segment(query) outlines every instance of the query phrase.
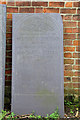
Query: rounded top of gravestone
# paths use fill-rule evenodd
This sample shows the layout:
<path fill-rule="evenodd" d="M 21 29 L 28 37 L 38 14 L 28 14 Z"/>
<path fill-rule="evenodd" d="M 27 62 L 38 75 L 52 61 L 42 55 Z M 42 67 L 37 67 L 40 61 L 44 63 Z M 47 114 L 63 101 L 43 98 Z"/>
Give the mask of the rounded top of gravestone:
<path fill-rule="evenodd" d="M 57 35 L 58 38 L 59 34 L 57 34 L 57 30 L 59 30 L 60 32 L 58 33 L 61 33 L 60 25 L 61 26 L 63 26 L 63 24 L 61 16 L 59 13 L 20 13 L 16 14 L 17 13 L 13 14 L 13 24 L 15 24 L 15 30 L 17 30 L 17 34 L 16 37 L 18 37 L 18 33 L 20 34 L 24 34 L 23 28 L 25 30 L 26 34 L 31 35 L 31 34 L 36 37 L 35 35 L 35 31 L 36 33 L 38 32 L 44 36 L 44 33 L 47 34 L 51 35 L 52 33 Z M 22 20 L 22 24 L 21 22 Z M 17 26 L 19 27 L 16 27 Z"/>

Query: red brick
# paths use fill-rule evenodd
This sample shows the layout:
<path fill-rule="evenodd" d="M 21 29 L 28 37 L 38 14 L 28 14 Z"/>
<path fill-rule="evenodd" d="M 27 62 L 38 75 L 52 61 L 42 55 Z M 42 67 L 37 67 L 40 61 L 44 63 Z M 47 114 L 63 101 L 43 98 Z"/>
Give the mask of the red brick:
<path fill-rule="evenodd" d="M 8 39 L 7 37 L 6 42 L 8 44 L 12 44 L 12 39 Z"/>
<path fill-rule="evenodd" d="M 16 7 L 7 7 L 7 12 L 10 13 L 17 13 L 18 12 L 18 8 Z"/>
<path fill-rule="evenodd" d="M 71 82 L 71 77 L 64 77 L 64 82 Z"/>
<path fill-rule="evenodd" d="M 73 7 L 80 7 L 80 2 L 73 2 Z"/>
<path fill-rule="evenodd" d="M 14 6 L 14 3 L 16 2 L 7 2 L 7 6 Z"/>
<path fill-rule="evenodd" d="M 80 58 L 80 53 L 73 53 L 73 58 Z"/>
<path fill-rule="evenodd" d="M 64 53 L 66 51 L 70 51 L 71 52 L 75 51 L 75 47 L 64 47 Z"/>
<path fill-rule="evenodd" d="M 78 77 L 73 77 L 72 80 L 72 82 L 80 82 L 80 78 Z"/>
<path fill-rule="evenodd" d="M 7 80 L 7 75 L 5 75 L 5 80 Z"/>
<path fill-rule="evenodd" d="M 80 59 L 77 59 L 76 62 L 76 64 L 80 64 Z"/>
<path fill-rule="evenodd" d="M 2 2 L 2 4 L 6 4 L 6 2 Z"/>
<path fill-rule="evenodd" d="M 73 20 L 80 20 L 80 15 L 73 15 Z"/>
<path fill-rule="evenodd" d="M 78 22 L 78 26 L 80 27 L 80 22 Z"/>
<path fill-rule="evenodd" d="M 80 28 L 73 28 L 73 33 L 78 33 L 80 30 Z"/>
<path fill-rule="evenodd" d="M 74 34 L 64 34 L 64 39 L 75 39 L 76 37 L 76 35 Z"/>
<path fill-rule="evenodd" d="M 73 88 L 80 88 L 80 83 L 73 83 Z"/>
<path fill-rule="evenodd" d="M 5 74 L 11 74 L 12 71 L 11 70 L 7 70 L 6 69 Z"/>
<path fill-rule="evenodd" d="M 64 43 L 64 45 L 72 45 L 72 40 L 67 40 L 63 41 Z"/>
<path fill-rule="evenodd" d="M 63 15 L 63 20 L 71 20 L 72 19 L 72 15 Z"/>
<path fill-rule="evenodd" d="M 80 41 L 78 40 L 74 40 L 73 43 L 73 45 L 78 46 L 80 46 Z"/>
<path fill-rule="evenodd" d="M 76 51 L 79 51 L 80 53 L 80 47 L 76 47 Z"/>
<path fill-rule="evenodd" d="M 72 7 L 72 2 L 66 2 L 65 7 Z"/>
<path fill-rule="evenodd" d="M 12 58 L 6 58 L 6 62 L 12 62 Z"/>
<path fill-rule="evenodd" d="M 43 13 L 43 8 L 35 8 L 35 12 L 38 13 Z"/>
<path fill-rule="evenodd" d="M 11 86 L 11 81 L 7 81 L 6 79 L 5 84 L 5 86 Z"/>
<path fill-rule="evenodd" d="M 48 13 L 59 13 L 59 9 L 57 8 L 44 8 L 45 12 Z"/>
<path fill-rule="evenodd" d="M 71 52 L 75 51 L 75 47 L 64 47 L 64 52 L 67 51 L 71 51 Z"/>
<path fill-rule="evenodd" d="M 7 26 L 6 29 L 6 31 L 11 33 L 12 31 L 12 27 Z"/>
<path fill-rule="evenodd" d="M 12 26 L 12 21 L 7 19 L 6 25 Z"/>
<path fill-rule="evenodd" d="M 80 9 L 77 9 L 77 14 L 80 14 Z"/>
<path fill-rule="evenodd" d="M 64 53 L 64 57 L 67 58 L 72 58 L 72 54 L 70 53 Z"/>
<path fill-rule="evenodd" d="M 76 22 L 69 22 L 65 21 L 64 23 L 63 21 L 63 26 L 66 27 L 76 27 Z"/>
<path fill-rule="evenodd" d="M 31 2 L 27 1 L 29 2 L 24 1 L 26 2 L 22 1 L 24 2 L 16 2 L 16 6 L 31 6 Z"/>
<path fill-rule="evenodd" d="M 12 49 L 12 45 L 6 45 L 6 50 L 11 50 Z"/>
<path fill-rule="evenodd" d="M 8 56 L 12 57 L 12 51 L 7 51 L 6 54 L 6 56 Z"/>
<path fill-rule="evenodd" d="M 7 76 L 7 80 L 11 80 L 13 78 L 11 76 Z"/>
<path fill-rule="evenodd" d="M 64 33 L 72 33 L 72 28 L 64 28 Z"/>
<path fill-rule="evenodd" d="M 12 69 L 12 63 L 7 63 L 6 66 L 6 71 L 7 69 L 10 70 Z"/>
<path fill-rule="evenodd" d="M 10 38 L 11 39 L 12 38 L 12 34 L 10 33 L 6 33 L 6 38 Z"/>
<path fill-rule="evenodd" d="M 32 6 L 48 6 L 48 2 L 32 2 Z"/>
<path fill-rule="evenodd" d="M 73 88 L 73 86 L 72 84 L 70 89 L 70 85 L 64 88 L 64 97 L 69 96 L 70 94 L 70 96 L 75 94 L 75 92 Z"/>
<path fill-rule="evenodd" d="M 5 68 L 6 70 L 8 68 L 6 63 Z"/>
<path fill-rule="evenodd" d="M 64 59 L 64 64 L 74 64 L 74 59 Z"/>
<path fill-rule="evenodd" d="M 49 6 L 52 7 L 64 7 L 64 2 L 49 2 Z"/>
<path fill-rule="evenodd" d="M 63 7 L 60 11 L 60 13 L 69 14 L 75 14 L 76 13 L 76 9 L 63 9 Z"/>
<path fill-rule="evenodd" d="M 7 14 L 7 19 L 12 19 L 12 14 Z"/>
<path fill-rule="evenodd" d="M 77 34 L 77 39 L 80 39 L 80 34 Z M 79 29 L 78 28 L 78 30 L 79 30 Z M 79 31 L 79 33 L 80 33 L 80 32 Z"/>
<path fill-rule="evenodd" d="M 69 88 L 67 89 L 72 88 L 72 83 L 71 82 L 69 83 L 64 83 L 64 88 Z"/>
<path fill-rule="evenodd" d="M 64 72 L 64 76 L 73 76 L 74 73 L 72 72 L 74 71 L 68 70 L 69 71 L 65 70 Z"/>
<path fill-rule="evenodd" d="M 72 65 L 65 65 L 64 69 L 67 70 L 72 70 Z"/>
<path fill-rule="evenodd" d="M 80 96 L 80 89 L 78 88 L 79 89 L 74 89 L 75 94 L 79 96 Z"/>
<path fill-rule="evenodd" d="M 34 13 L 34 8 L 20 8 L 19 12 L 22 13 Z"/>
<path fill-rule="evenodd" d="M 73 70 L 80 70 L 80 66 L 76 65 L 74 65 L 73 68 Z"/>

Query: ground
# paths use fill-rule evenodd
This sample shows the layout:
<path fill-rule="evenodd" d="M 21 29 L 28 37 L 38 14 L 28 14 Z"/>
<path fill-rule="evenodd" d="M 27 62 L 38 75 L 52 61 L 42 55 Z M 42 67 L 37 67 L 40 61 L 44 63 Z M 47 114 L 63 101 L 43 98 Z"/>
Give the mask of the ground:
<path fill-rule="evenodd" d="M 79 109 L 75 107 L 75 104 L 73 108 L 75 109 L 72 109 L 68 107 L 65 105 L 64 109 L 65 111 L 64 118 L 60 119 L 57 120 L 68 120 L 66 119 L 70 120 L 72 119 L 75 120 L 80 120 L 80 110 Z M 18 119 L 19 120 L 24 120 L 22 119 L 30 120 L 34 120 L 34 118 L 32 119 L 28 117 L 33 114 L 28 115 L 28 114 L 24 115 L 15 115 L 14 118 L 17 117 Z M 10 114 L 11 116 L 11 112 L 9 112 L 6 116 L 6 119 Z M 42 119 L 45 120 L 45 118 Z M 41 120 L 40 118 L 39 120 Z M 51 118 L 50 120 L 52 120 Z"/>

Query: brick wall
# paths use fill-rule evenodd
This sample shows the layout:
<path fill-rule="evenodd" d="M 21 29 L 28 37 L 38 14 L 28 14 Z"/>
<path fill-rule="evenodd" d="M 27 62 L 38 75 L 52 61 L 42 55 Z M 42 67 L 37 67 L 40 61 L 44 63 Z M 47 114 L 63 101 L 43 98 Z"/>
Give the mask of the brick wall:
<path fill-rule="evenodd" d="M 62 17 L 63 21 L 63 23 L 64 29 L 63 27 L 64 33 L 64 82 L 65 94 L 74 94 L 80 95 L 80 2 L 31 2 L 27 1 L 29 2 L 3 2 L 0 4 L 7 4 L 7 28 L 6 33 L 7 31 L 6 38 L 6 44 L 7 42 L 6 49 L 6 67 L 5 84 L 5 101 L 8 103 L 10 103 L 10 99 L 11 81 L 11 73 L 12 67 L 11 69 L 12 63 L 12 13 L 47 13 L 60 13 Z"/>

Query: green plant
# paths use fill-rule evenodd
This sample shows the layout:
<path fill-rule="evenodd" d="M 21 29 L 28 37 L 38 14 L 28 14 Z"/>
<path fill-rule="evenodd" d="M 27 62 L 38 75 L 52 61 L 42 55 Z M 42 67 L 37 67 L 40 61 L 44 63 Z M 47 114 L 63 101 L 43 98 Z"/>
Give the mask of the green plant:
<path fill-rule="evenodd" d="M 36 118 L 41 120 L 42 118 L 42 116 L 40 115 L 36 115 Z"/>
<path fill-rule="evenodd" d="M 29 118 L 41 119 L 40 120 L 42 119 L 42 116 L 40 115 L 30 115 Z"/>
<path fill-rule="evenodd" d="M 74 113 L 72 109 L 70 109 L 70 113 L 73 114 Z"/>
<path fill-rule="evenodd" d="M 70 107 L 70 113 L 73 114 L 74 106 L 72 102 L 70 101 L 66 101 L 65 99 L 64 103 L 69 109 Z"/>
<path fill-rule="evenodd" d="M 11 119 L 15 120 L 17 118 L 13 112 L 8 116 L 7 115 L 7 119 Z"/>
<path fill-rule="evenodd" d="M 49 120 L 50 118 L 53 119 L 57 120 L 60 116 L 59 115 L 58 106 L 56 110 L 54 113 L 53 113 L 49 115 L 47 113 L 47 118 L 46 116 L 47 120 Z"/>
<path fill-rule="evenodd" d="M 17 118 L 13 112 L 10 114 L 9 113 L 11 112 L 7 111 L 9 112 L 2 110 L 0 114 L 0 120 L 4 120 L 6 117 L 7 120 L 11 120 L 9 119 L 15 120 L 15 118 Z M 8 114 L 9 114 L 9 115 L 8 116 Z"/>
<path fill-rule="evenodd" d="M 47 117 L 44 118 L 47 120 L 53 119 L 52 120 L 54 119 L 57 120 L 60 116 L 59 117 L 58 106 L 54 113 L 50 114 L 51 115 L 47 114 Z M 43 120 L 43 117 L 40 115 L 30 115 L 29 118 L 33 118 Z"/>
<path fill-rule="evenodd" d="M 69 108 L 72 104 L 72 102 L 65 100 L 64 99 L 64 104 L 68 106 Z"/>
<path fill-rule="evenodd" d="M 35 118 L 35 115 L 30 115 L 29 118 Z"/>
<path fill-rule="evenodd" d="M 75 104 L 76 109 L 77 108 L 80 108 L 80 103 L 79 102 Z"/>
<path fill-rule="evenodd" d="M 3 110 L 2 110 L 0 114 L 0 120 L 4 119 L 5 117 L 9 112 L 7 112 Z"/>

